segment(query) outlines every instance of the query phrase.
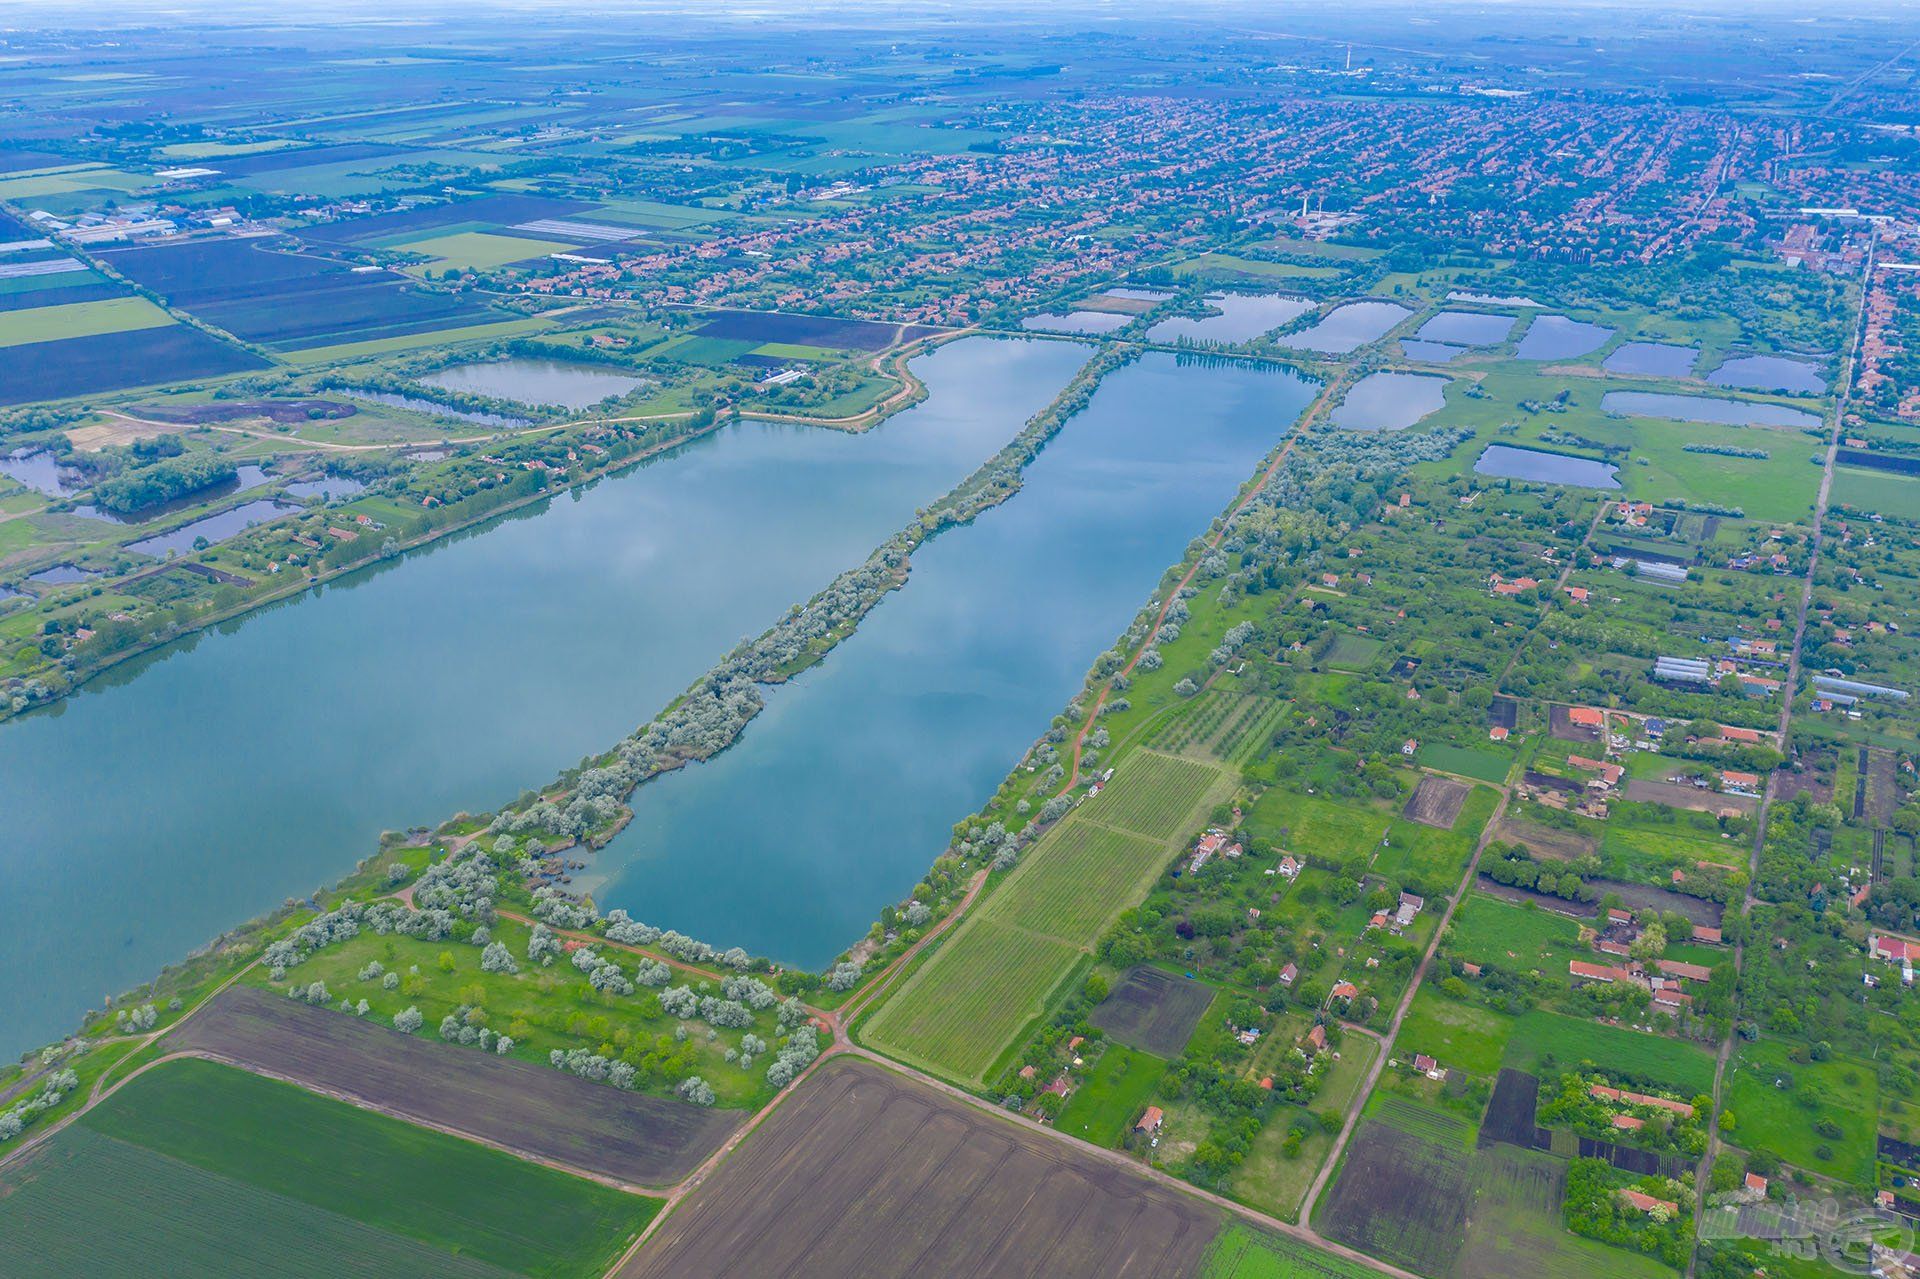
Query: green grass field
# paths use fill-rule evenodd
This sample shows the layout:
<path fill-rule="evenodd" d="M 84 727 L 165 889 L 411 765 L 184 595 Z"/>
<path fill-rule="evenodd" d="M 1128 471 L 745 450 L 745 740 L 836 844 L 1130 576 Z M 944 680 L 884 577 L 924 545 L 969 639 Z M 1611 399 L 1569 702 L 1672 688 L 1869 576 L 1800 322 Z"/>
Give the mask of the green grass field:
<path fill-rule="evenodd" d="M 1830 498 L 1832 502 L 1909 520 L 1920 519 L 1920 479 L 1854 467 L 1836 466 Z"/>
<path fill-rule="evenodd" d="M 1510 752 L 1488 749 L 1480 749 L 1440 744 L 1421 747 L 1417 758 L 1420 765 L 1444 772 L 1496 784 L 1503 783 L 1514 759 Z"/>
<path fill-rule="evenodd" d="M 606 1187 L 480 1146 L 211 1062 L 183 1061 L 163 1065 L 132 1081 L 81 1121 L 91 1132 L 200 1170 L 259 1194 L 282 1196 L 323 1213 L 536 1279 L 600 1275 L 659 1208 L 659 1201 Z"/>
<path fill-rule="evenodd" d="M 61 304 L 0 313 L 0 347 L 12 346 L 168 326 L 176 322 L 164 311 L 140 296 Z"/>
<path fill-rule="evenodd" d="M 475 1258 L 454 1255 L 391 1232 L 219 1175 L 77 1125 L 0 1171 L 0 1273 L 15 1279 L 115 1279 L 133 1272 L 194 1277 L 198 1279 L 255 1279 L 270 1272 L 277 1279 L 507 1279 L 514 1273 Z M 295 1134 L 280 1133 L 279 1141 L 296 1140 Z"/>
<path fill-rule="evenodd" d="M 1246 829 L 1255 836 L 1308 856 L 1339 860 L 1375 846 L 1392 820 L 1386 812 L 1299 794 L 1277 786 L 1263 794 L 1246 815 Z"/>
<path fill-rule="evenodd" d="M 1004 881 L 878 1009 L 865 1029 L 870 1043 L 907 1061 L 956 1080 L 979 1083 L 1007 1045 L 1043 1009 L 1052 990 L 1120 912 L 1142 896 L 1231 776 L 1222 767 L 1136 750 L 1103 795 L 1083 804 L 1038 840 Z M 1106 827 L 1127 822 L 1165 833 L 1152 840 Z"/>
<path fill-rule="evenodd" d="M 1588 1279 L 1596 1275 L 1613 1279 L 1660 1279 L 1675 1273 L 1656 1259 L 1571 1234 L 1563 1225 L 1562 1214 L 1567 1162 L 1552 1155 L 1502 1145 L 1476 1151 L 1473 1167 L 1474 1200 L 1465 1245 L 1451 1273 L 1458 1279 Z"/>
<path fill-rule="evenodd" d="M 1253 1142 L 1245 1160 L 1233 1174 L 1228 1190 L 1232 1197 L 1288 1221 L 1297 1220 L 1300 1205 L 1315 1176 L 1331 1152 L 1334 1137 L 1317 1126 L 1302 1140 L 1297 1154 L 1289 1160 L 1284 1150 L 1287 1136 L 1302 1108 L 1284 1105 L 1271 1112 Z M 1332 1067 L 1310 1109 L 1317 1111 L 1333 1110 L 1343 1113 L 1352 1104 L 1378 1051 L 1375 1040 L 1349 1033 L 1342 1044 L 1340 1060 Z"/>
<path fill-rule="evenodd" d="M 1481 1075 L 1497 1073 L 1515 1026 L 1512 1019 L 1502 1014 L 1443 997 L 1423 985 L 1413 1001 L 1395 1044 L 1401 1055 L 1425 1052 L 1443 1065 Z"/>
<path fill-rule="evenodd" d="M 1154 1088 L 1168 1068 L 1163 1060 L 1114 1042 L 1106 1048 L 1092 1070 L 1085 1075 L 1056 1120 L 1058 1130 L 1102 1147 L 1117 1147 L 1154 1095 Z"/>
<path fill-rule="evenodd" d="M 1199 1279 L 1372 1279 L 1379 1273 L 1369 1266 L 1318 1250 L 1303 1242 L 1236 1224 L 1217 1237 L 1203 1261 Z"/>
<path fill-rule="evenodd" d="M 1592 951 L 1580 943 L 1580 926 L 1573 919 L 1545 910 L 1512 904 L 1478 893 L 1470 893 L 1457 909 L 1446 943 L 1449 953 L 1464 960 L 1523 973 L 1537 967 L 1544 977 L 1564 986 L 1568 981 L 1567 962 L 1572 959 L 1591 959 Z"/>
<path fill-rule="evenodd" d="M 1536 1009 L 1519 1018 L 1502 1064 L 1533 1072 L 1550 1060 L 1562 1070 L 1587 1061 L 1641 1083 L 1667 1086 L 1688 1097 L 1711 1091 L 1715 1059 L 1706 1050 L 1681 1040 L 1643 1033 Z"/>
<path fill-rule="evenodd" d="M 1767 1149 L 1791 1164 L 1863 1187 L 1873 1184 L 1878 1082 L 1872 1065 L 1844 1058 L 1802 1063 L 1789 1060 L 1787 1044 L 1766 1040 L 1740 1045 L 1727 1074 L 1725 1107 L 1736 1116 L 1736 1129 L 1727 1136 L 1734 1144 Z M 1821 1134 L 1815 1125 L 1824 1122 L 1838 1126 L 1839 1138 Z"/>

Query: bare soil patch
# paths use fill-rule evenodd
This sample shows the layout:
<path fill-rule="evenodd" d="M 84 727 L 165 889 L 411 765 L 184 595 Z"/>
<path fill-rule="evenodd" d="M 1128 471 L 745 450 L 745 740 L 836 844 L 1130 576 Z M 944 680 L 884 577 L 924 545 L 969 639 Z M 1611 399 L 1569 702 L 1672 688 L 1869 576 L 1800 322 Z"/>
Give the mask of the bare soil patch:
<path fill-rule="evenodd" d="M 680 1101 L 629 1092 L 529 1063 L 436 1042 L 248 987 L 236 986 L 223 993 L 164 1041 L 174 1051 L 193 1050 L 421 1123 L 492 1142 L 538 1159 L 548 1159 L 623 1182 L 644 1185 L 673 1183 L 695 1170 L 745 1118 L 742 1112 L 701 1108 Z"/>
<path fill-rule="evenodd" d="M 1144 965 L 1130 971 L 1089 1016 L 1090 1022 L 1124 1045 L 1166 1058 L 1180 1054 L 1214 996 L 1208 986 Z"/>
<path fill-rule="evenodd" d="M 1120 1279 L 1192 1274 L 1220 1226 L 1219 1212 L 1099 1157 L 1094 1151 L 1028 1129 L 863 1060 L 844 1057 L 825 1063 L 686 1200 L 670 1212 L 657 1234 L 618 1273 L 618 1279 L 677 1279 L 692 1275 L 762 1275 L 798 1279 L 911 1274 L 918 1279 L 968 1279 L 982 1275 L 1043 1275 L 1050 1279 Z"/>
<path fill-rule="evenodd" d="M 1433 776 L 1423 778 L 1403 809 L 1403 816 L 1410 820 L 1443 830 L 1451 830 L 1471 790 L 1469 786 L 1460 782 Z"/>
<path fill-rule="evenodd" d="M 1478 1137 L 1480 1147 L 1503 1143 L 1524 1148 L 1545 1150 L 1550 1148 L 1550 1134 L 1536 1125 L 1539 1080 L 1531 1074 L 1511 1068 L 1501 1068 Z"/>
<path fill-rule="evenodd" d="M 1515 816 L 1506 816 L 1501 822 L 1496 838 L 1503 841 L 1520 843 L 1537 857 L 1553 860 L 1569 861 L 1594 853 L 1598 842 L 1577 832 L 1548 826 Z"/>
<path fill-rule="evenodd" d="M 1625 797 L 1633 801 L 1655 803 L 1670 807 L 1718 814 L 1728 809 L 1745 816 L 1751 814 L 1757 806 L 1757 799 L 1750 796 L 1720 793 L 1682 784 L 1642 779 L 1631 779 L 1626 784 Z"/>
<path fill-rule="evenodd" d="M 1571 720 L 1569 707 L 1556 704 L 1550 708 L 1550 733 L 1553 738 L 1567 742 L 1594 743 L 1601 740 L 1601 729 L 1576 725 Z"/>
<path fill-rule="evenodd" d="M 1472 1155 L 1401 1131 L 1371 1118 L 1359 1128 L 1343 1168 L 1314 1224 L 1328 1237 L 1423 1275 L 1448 1274 L 1463 1244 L 1473 1191 L 1470 1178 Z"/>

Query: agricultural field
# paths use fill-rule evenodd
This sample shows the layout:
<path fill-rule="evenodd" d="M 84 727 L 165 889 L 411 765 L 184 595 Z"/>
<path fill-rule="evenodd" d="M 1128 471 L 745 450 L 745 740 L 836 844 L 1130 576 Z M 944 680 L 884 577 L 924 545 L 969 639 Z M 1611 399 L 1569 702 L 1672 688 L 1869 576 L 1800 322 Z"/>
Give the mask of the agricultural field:
<path fill-rule="evenodd" d="M 658 1233 L 618 1274 L 619 1279 L 644 1279 L 702 1271 L 826 1277 L 857 1273 L 968 1277 L 1017 1268 L 1045 1256 L 1047 1274 L 1070 1277 L 1187 1275 L 1195 1271 L 1220 1228 L 1220 1212 L 1095 1157 L 864 1061 L 841 1058 L 823 1066 L 706 1181 L 668 1216 Z M 830 1163 L 836 1175 L 824 1180 L 817 1173 Z"/>
<path fill-rule="evenodd" d="M 90 1131 L 250 1187 L 532 1279 L 599 1275 L 650 1219 L 658 1203 L 222 1065 L 189 1059 L 164 1064 L 130 1081 L 82 1121 Z M 239 1253 L 249 1252 L 242 1239 L 227 1241 Z"/>
<path fill-rule="evenodd" d="M 1074 811 L 1039 839 L 1005 880 L 880 1007 L 863 1029 L 868 1042 L 949 1077 L 979 1081 L 1028 1022 L 1039 1015 L 1048 995 L 1128 903 L 1142 895 L 1173 853 L 1172 837 L 1193 830 L 1223 781 L 1222 770 L 1194 761 L 1138 751 L 1099 798 Z M 1149 838 L 1109 827 L 1131 821 L 1162 834 Z"/>
<path fill-rule="evenodd" d="M 745 1117 L 738 1112 L 699 1108 L 684 1102 L 623 1091 L 543 1066 L 410 1036 L 343 1014 L 249 988 L 227 990 L 167 1040 L 173 1050 L 205 1054 L 424 1123 L 591 1174 L 641 1185 L 671 1183 L 698 1166 Z"/>
<path fill-rule="evenodd" d="M 1486 1076 L 1498 1071 L 1514 1028 L 1513 1019 L 1471 1004 L 1451 1000 L 1424 986 L 1416 995 L 1395 1043 L 1402 1053 L 1427 1053 L 1444 1066 Z"/>
<path fill-rule="evenodd" d="M 1104 1048 L 1090 1070 L 1082 1075 L 1073 1093 L 1055 1121 L 1057 1130 L 1102 1148 L 1118 1147 L 1132 1130 L 1147 1106 L 1155 1101 L 1157 1087 L 1168 1068 L 1166 1060 L 1115 1041 Z"/>
<path fill-rule="evenodd" d="M 1208 986 L 1150 966 L 1139 966 L 1129 971 L 1094 1011 L 1090 1021 L 1119 1042 L 1165 1058 L 1179 1055 L 1215 996 Z"/>

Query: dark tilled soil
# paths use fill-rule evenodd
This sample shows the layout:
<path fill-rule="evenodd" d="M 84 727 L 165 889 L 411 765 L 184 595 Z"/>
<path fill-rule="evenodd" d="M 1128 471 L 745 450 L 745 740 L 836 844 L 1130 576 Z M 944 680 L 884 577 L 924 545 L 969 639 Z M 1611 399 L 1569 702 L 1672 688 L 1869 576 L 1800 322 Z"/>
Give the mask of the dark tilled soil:
<path fill-rule="evenodd" d="M 1091 1014 L 1089 1020 L 1119 1043 L 1164 1057 L 1180 1054 L 1214 996 L 1210 987 L 1145 965 L 1130 971 Z"/>
<path fill-rule="evenodd" d="M 849 1276 L 913 1276 L 917 1279 L 972 1279 L 976 1276 L 1043 1276 L 1047 1279 L 1136 1279 L 1193 1274 L 1221 1223 L 1218 1211 L 1103 1160 L 1074 1143 L 1039 1134 L 866 1061 L 843 1057 L 825 1064 L 668 1217 L 658 1233 L 618 1274 L 618 1279 L 680 1279 L 691 1275 L 839 1279 Z"/>
<path fill-rule="evenodd" d="M 627 1092 L 548 1068 L 413 1036 L 342 1013 L 314 1007 L 251 987 L 236 986 L 225 992 L 164 1041 L 175 1050 L 196 1050 L 425 1123 L 494 1142 L 521 1152 L 634 1184 L 668 1184 L 691 1174 L 745 1117 L 742 1112 L 700 1108 L 680 1101 Z"/>
<path fill-rule="evenodd" d="M 1452 828 L 1471 790 L 1466 784 L 1429 775 L 1423 779 L 1404 807 L 1403 816 L 1412 821 L 1445 830 Z"/>

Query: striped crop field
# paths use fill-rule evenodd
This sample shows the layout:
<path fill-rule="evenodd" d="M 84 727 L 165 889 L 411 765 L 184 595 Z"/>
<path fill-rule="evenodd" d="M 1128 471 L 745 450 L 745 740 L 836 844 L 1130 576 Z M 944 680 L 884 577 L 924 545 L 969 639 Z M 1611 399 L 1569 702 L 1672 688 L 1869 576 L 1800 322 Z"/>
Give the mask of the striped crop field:
<path fill-rule="evenodd" d="M 954 1080 L 978 1085 L 1010 1042 L 1045 1009 L 1054 991 L 1122 910 L 1137 901 L 1201 822 L 1206 809 L 1224 795 L 1233 775 L 1223 767 L 1137 750 L 1101 796 L 1085 802 L 1029 848 L 1018 867 L 876 1011 L 863 1036 L 875 1048 Z"/>

